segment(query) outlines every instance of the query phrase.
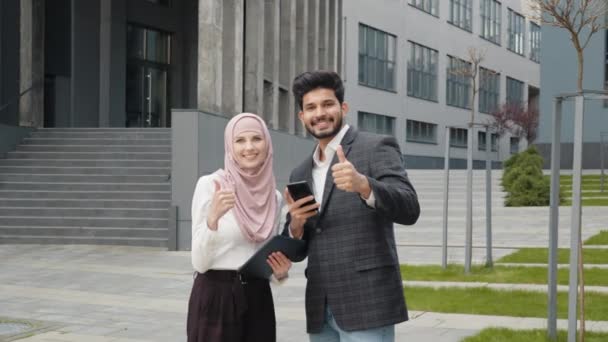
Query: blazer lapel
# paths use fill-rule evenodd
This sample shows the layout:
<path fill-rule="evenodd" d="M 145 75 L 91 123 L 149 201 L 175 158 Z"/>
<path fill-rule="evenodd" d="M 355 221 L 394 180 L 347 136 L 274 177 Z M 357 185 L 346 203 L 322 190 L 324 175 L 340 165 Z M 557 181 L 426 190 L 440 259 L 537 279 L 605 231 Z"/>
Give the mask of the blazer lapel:
<path fill-rule="evenodd" d="M 327 173 L 324 188 L 323 198 L 320 213 L 322 216 L 335 186 L 331 168 L 338 162 L 338 158 L 337 153 L 335 153 L 330 166 Z M 345 156 L 347 157 L 351 149 L 351 145 L 356 135 L 356 132 L 352 127 L 348 129 L 341 142 Z"/>

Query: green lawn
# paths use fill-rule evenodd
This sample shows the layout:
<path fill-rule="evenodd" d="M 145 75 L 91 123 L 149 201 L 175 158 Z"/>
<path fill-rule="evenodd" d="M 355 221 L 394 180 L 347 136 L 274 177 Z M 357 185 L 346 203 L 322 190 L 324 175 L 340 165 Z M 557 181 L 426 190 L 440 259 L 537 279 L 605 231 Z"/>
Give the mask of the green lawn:
<path fill-rule="evenodd" d="M 548 249 L 544 248 L 523 248 L 513 253 L 500 258 L 497 262 L 510 263 L 548 263 Z M 604 264 L 608 263 L 608 249 L 583 249 L 583 259 L 585 264 Z M 565 248 L 558 248 L 558 263 L 563 264 L 568 264 L 569 262 L 570 250 Z"/>
<path fill-rule="evenodd" d="M 584 242 L 585 245 L 608 245 L 608 231 L 601 231 L 600 233 L 591 237 Z"/>
<path fill-rule="evenodd" d="M 516 330 L 501 328 L 489 328 L 483 330 L 476 335 L 464 339 L 462 342 L 521 342 L 550 342 L 551 340 L 547 339 L 547 330 Z M 599 333 L 585 332 L 585 341 L 590 342 L 597 342 L 608 341 L 608 333 Z M 567 331 L 559 330 L 557 342 L 567 342 Z"/>
<path fill-rule="evenodd" d="M 599 198 L 595 199 L 583 199 L 581 202 L 582 206 L 608 206 L 608 198 Z M 571 206 L 573 202 L 569 199 L 564 199 L 561 204 L 561 205 L 566 206 Z"/>
<path fill-rule="evenodd" d="M 414 287 L 406 286 L 404 289 L 407 305 L 410 310 L 455 313 L 524 317 L 534 317 L 545 318 L 547 314 L 547 294 L 543 292 L 495 290 L 487 288 L 445 288 L 435 289 L 427 287 Z M 586 312 L 586 320 L 608 320 L 608 295 L 588 292 L 585 296 Z M 557 318 L 567 318 L 567 292 L 558 292 Z"/>
<path fill-rule="evenodd" d="M 444 281 L 467 282 L 507 283 L 512 284 L 547 284 L 548 271 L 546 267 L 510 267 L 497 265 L 493 268 L 489 268 L 482 266 L 473 266 L 470 274 L 464 274 L 464 268 L 460 265 L 448 265 L 448 269 L 444 270 L 440 266 L 430 265 L 419 266 L 401 265 L 401 269 L 403 280 L 424 281 Z M 585 280 L 587 285 L 608 286 L 608 269 L 596 269 L 585 269 Z M 564 285 L 568 285 L 568 269 L 558 269 L 558 283 Z"/>
<path fill-rule="evenodd" d="M 584 197 L 589 197 L 594 198 L 596 197 L 600 199 L 603 198 L 608 198 L 608 183 L 607 185 L 607 190 L 604 192 L 593 192 L 587 191 L 589 192 L 583 192 L 582 195 Z M 571 190 L 568 191 L 570 192 L 566 192 L 564 193 L 565 197 L 571 197 Z"/>
<path fill-rule="evenodd" d="M 608 206 L 608 176 L 606 177 L 605 192 L 596 192 L 600 190 L 600 175 L 582 175 L 582 197 L 598 197 L 596 198 L 587 198 L 582 200 L 582 206 Z M 571 206 L 572 176 L 570 175 L 560 175 L 560 186 L 564 195 L 561 205 L 566 206 Z M 550 178 L 547 174 L 545 177 Z M 593 192 L 589 190 L 595 190 Z"/>

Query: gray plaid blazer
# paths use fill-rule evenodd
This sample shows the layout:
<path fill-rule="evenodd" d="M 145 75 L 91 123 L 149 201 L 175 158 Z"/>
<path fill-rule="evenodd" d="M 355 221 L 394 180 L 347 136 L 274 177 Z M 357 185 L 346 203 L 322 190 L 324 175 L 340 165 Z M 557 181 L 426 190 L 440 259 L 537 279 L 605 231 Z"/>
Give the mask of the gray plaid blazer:
<path fill-rule="evenodd" d="M 320 333 L 324 320 L 324 307 L 328 304 L 340 328 L 347 331 L 369 329 L 398 323 L 408 319 L 394 235 L 393 222 L 410 225 L 417 221 L 420 211 L 417 195 L 407 176 L 398 144 L 395 138 L 360 132 L 350 127 L 341 143 L 347 158 L 359 172 L 367 176 L 376 200 L 375 209 L 368 207 L 358 194 L 335 189 L 331 169 L 328 171 L 320 213 L 306 222 L 303 239 L 308 243 L 308 257 L 306 299 L 307 331 L 311 333 Z M 311 155 L 291 173 L 290 182 L 306 180 L 312 185 L 312 174 L 313 160 Z M 290 218 L 288 214 L 284 234 L 288 234 Z M 337 154 L 331 164 L 337 163 Z"/>

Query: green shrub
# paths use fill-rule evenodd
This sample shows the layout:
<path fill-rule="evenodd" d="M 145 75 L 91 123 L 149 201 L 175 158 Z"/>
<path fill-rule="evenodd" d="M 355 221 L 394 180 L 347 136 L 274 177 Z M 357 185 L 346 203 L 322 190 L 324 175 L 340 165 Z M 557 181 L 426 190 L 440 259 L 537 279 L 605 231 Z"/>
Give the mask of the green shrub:
<path fill-rule="evenodd" d="M 507 194 L 505 201 L 506 206 L 544 206 L 549 205 L 550 195 L 550 181 L 543 174 L 542 170 L 543 160 L 535 147 L 531 146 L 526 150 L 513 156 L 504 162 L 504 168 L 502 184 Z"/>

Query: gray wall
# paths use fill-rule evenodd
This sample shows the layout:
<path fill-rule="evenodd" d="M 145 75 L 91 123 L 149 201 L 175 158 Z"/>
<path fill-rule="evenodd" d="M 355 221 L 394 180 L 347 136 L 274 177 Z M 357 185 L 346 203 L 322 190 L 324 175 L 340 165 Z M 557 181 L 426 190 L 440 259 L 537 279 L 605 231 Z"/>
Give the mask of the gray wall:
<path fill-rule="evenodd" d="M 182 250 L 189 250 L 191 237 L 191 200 L 196 182 L 201 175 L 212 173 L 223 166 L 224 151 L 223 144 L 223 136 L 225 127 L 229 119 L 223 116 L 199 112 L 198 111 L 173 109 L 172 114 L 172 171 L 171 175 L 172 183 L 172 205 L 177 207 L 177 249 Z M 313 151 L 315 144 L 314 140 L 296 136 L 280 131 L 270 130 L 274 149 L 274 169 L 278 188 L 281 192 L 287 183 L 290 172 L 308 155 Z"/>
<path fill-rule="evenodd" d="M 128 23 L 161 30 L 171 34 L 171 66 L 169 70 L 169 102 L 172 107 L 196 107 L 198 23 L 198 0 L 173 1 L 171 6 L 167 7 L 144 0 L 60 0 L 47 7 L 46 62 L 46 72 L 55 81 L 48 91 L 52 99 L 48 104 L 55 112 L 55 116 L 49 123 L 57 127 L 124 127 L 126 118 L 126 70 L 127 62 L 126 41 Z M 18 45 L 8 44 L 12 50 L 15 45 L 18 59 Z"/>
<path fill-rule="evenodd" d="M 17 145 L 34 129 L 23 127 L 13 126 L 2 124 L 0 122 L 0 158 L 3 158 L 5 153 L 11 151 L 15 150 L 16 145 Z"/>
<path fill-rule="evenodd" d="M 0 107 L 10 102 L 13 103 L 0 112 L 0 123 L 11 125 L 18 125 L 19 121 L 18 112 L 18 104 L 17 99 L 19 92 L 19 70 L 20 32 L 14 28 L 19 27 L 20 0 L 0 0 Z"/>
<path fill-rule="evenodd" d="M 70 127 L 98 127 L 99 103 L 99 49 L 100 17 L 99 12 L 100 0 L 75 0 L 71 2 L 72 9 L 71 14 L 72 18 L 71 35 L 71 107 Z"/>
<path fill-rule="evenodd" d="M 536 142 L 545 160 L 545 168 L 550 166 L 550 151 L 553 99 L 557 94 L 575 92 L 578 71 L 576 53 L 565 30 L 547 26 L 542 26 L 541 57 L 541 87 L 539 133 Z M 599 168 L 599 146 L 600 132 L 608 130 L 608 111 L 603 106 L 603 102 L 596 100 L 586 100 L 585 107 L 583 166 L 585 168 Z M 584 55 L 585 64 L 583 89 L 604 90 L 605 56 L 605 29 L 595 34 L 586 49 Z M 563 104 L 562 141 L 562 152 L 561 163 L 563 168 L 571 168 L 572 164 L 573 118 L 573 104 L 571 100 Z"/>

